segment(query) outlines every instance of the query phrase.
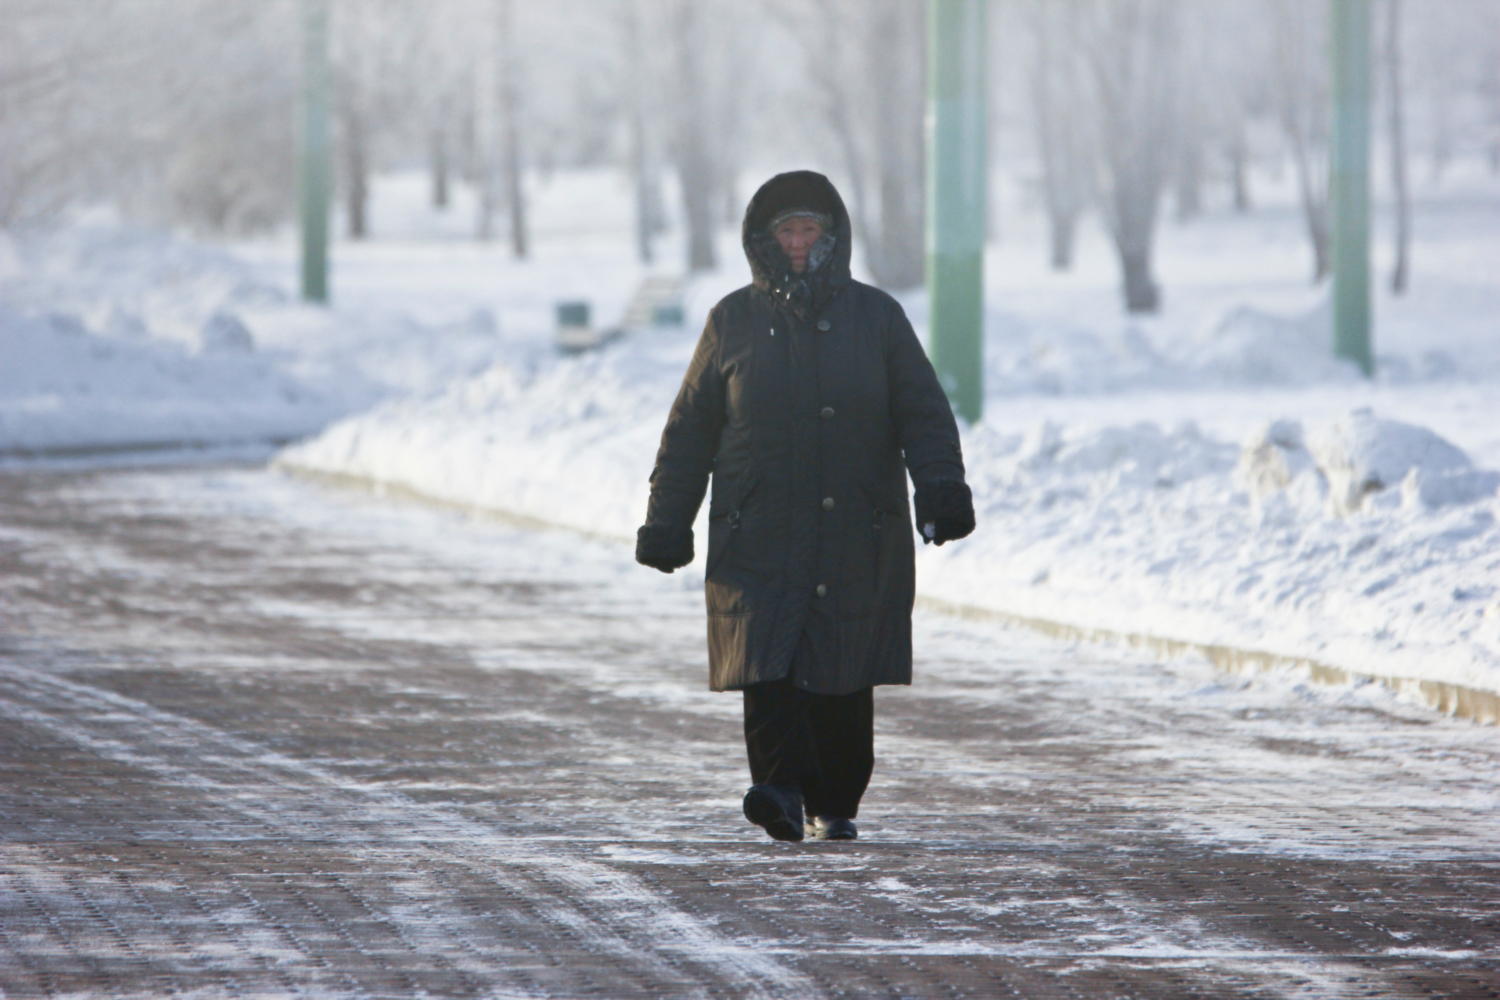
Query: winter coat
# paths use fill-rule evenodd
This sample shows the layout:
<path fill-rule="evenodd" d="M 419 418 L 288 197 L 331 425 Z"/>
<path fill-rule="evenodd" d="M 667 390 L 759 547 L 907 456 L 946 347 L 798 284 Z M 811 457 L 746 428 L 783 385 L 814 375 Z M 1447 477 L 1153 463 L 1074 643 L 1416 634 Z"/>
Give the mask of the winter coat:
<path fill-rule="evenodd" d="M 747 207 L 742 234 L 754 282 L 728 295 L 712 309 L 665 427 L 651 482 L 647 521 L 639 536 L 638 559 L 666 570 L 692 560 L 692 526 L 712 475 L 706 570 L 711 689 L 731 690 L 793 674 L 797 686 L 819 694 L 844 694 L 881 684 L 911 683 L 911 614 L 914 598 L 914 545 L 905 474 L 911 473 L 920 513 L 925 493 L 943 503 L 969 505 L 956 423 L 943 390 L 900 305 L 886 293 L 849 277 L 851 222 L 836 188 L 821 174 L 801 171 L 777 176 L 761 187 Z M 770 218 L 790 207 L 812 207 L 832 217 L 831 231 L 814 247 L 805 273 L 799 276 L 766 228 Z"/>

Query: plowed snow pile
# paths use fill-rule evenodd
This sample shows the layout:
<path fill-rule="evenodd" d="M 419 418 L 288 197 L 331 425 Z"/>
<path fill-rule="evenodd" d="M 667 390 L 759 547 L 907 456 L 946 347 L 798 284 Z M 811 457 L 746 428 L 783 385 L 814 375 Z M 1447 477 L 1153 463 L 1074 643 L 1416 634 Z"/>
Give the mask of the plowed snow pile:
<path fill-rule="evenodd" d="M 233 316 L 221 315 L 208 325 L 205 348 L 196 354 L 177 342 L 147 340 L 143 334 L 102 335 L 88 331 L 77 317 L 66 313 L 26 318 L 0 307 L 0 438 L 0 454 L 51 453 L 143 447 L 172 447 L 288 440 L 316 430 L 339 413 L 322 396 L 252 353 L 249 335 Z"/>
<path fill-rule="evenodd" d="M 1368 411 L 1358 411 L 1313 435 L 1309 451 L 1299 421 L 1277 420 L 1239 447 L 1206 438 L 1191 424 L 1164 431 L 1152 424 L 1091 429 L 1044 424 L 1022 438 L 974 431 L 966 442 L 983 528 L 963 543 L 922 554 L 918 585 L 931 596 L 1095 628 L 1308 657 L 1364 674 L 1429 679 L 1500 691 L 1500 529 L 1496 525 L 1500 473 L 1472 469 L 1464 454 L 1423 428 L 1378 419 Z"/>
<path fill-rule="evenodd" d="M 500 365 L 429 400 L 396 400 L 335 424 L 314 440 L 282 452 L 277 461 L 284 466 L 407 488 L 427 497 L 466 506 L 506 512 L 619 539 L 633 539 L 645 506 L 645 490 L 666 411 L 691 354 L 692 342 L 677 338 L 566 360 L 533 372 Z"/>
<path fill-rule="evenodd" d="M 302 305 L 246 262 L 219 248 L 120 222 L 105 210 L 45 230 L 13 236 L 0 228 L 0 457 L 210 445 L 278 443 L 315 433 L 340 416 L 369 407 L 389 395 L 422 394 L 529 350 L 521 338 L 500 339 L 492 312 L 449 293 L 440 310 L 362 307 L 359 303 L 321 308 Z"/>
<path fill-rule="evenodd" d="M 1269 424 L 1243 443 L 1213 439 L 1193 424 L 1109 426 L 1038 424 L 1022 435 L 978 425 L 965 434 L 965 453 L 980 515 L 973 537 L 919 554 L 919 591 L 938 599 L 1083 626 L 1308 657 L 1366 674 L 1432 679 L 1500 692 L 1500 473 L 1474 469 L 1464 453 L 1428 430 L 1357 411 L 1328 426 L 1304 429 L 1294 418 Z M 691 350 L 692 340 L 663 333 L 529 372 L 497 368 L 430 400 L 388 403 L 281 454 L 284 468 L 356 477 L 457 504 L 502 511 L 626 540 L 640 522 L 659 431 Z"/>

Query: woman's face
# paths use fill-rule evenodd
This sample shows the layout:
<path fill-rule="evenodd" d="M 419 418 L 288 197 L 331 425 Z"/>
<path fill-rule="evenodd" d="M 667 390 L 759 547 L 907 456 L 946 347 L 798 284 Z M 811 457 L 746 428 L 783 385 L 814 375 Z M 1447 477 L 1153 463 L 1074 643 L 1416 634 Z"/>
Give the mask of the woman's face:
<path fill-rule="evenodd" d="M 801 273 L 805 270 L 810 250 L 823 233 L 822 227 L 815 221 L 806 217 L 794 217 L 786 220 L 776 227 L 774 234 L 782 250 L 790 259 L 795 273 Z"/>

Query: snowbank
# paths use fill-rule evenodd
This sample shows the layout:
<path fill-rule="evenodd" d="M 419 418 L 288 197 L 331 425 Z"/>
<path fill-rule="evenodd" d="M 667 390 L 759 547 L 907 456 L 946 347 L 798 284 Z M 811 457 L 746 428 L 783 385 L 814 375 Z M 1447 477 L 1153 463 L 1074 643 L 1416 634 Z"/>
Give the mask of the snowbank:
<path fill-rule="evenodd" d="M 280 441 L 315 433 L 337 417 L 367 408 L 392 395 L 424 394 L 538 347 L 520 337 L 501 338 L 493 311 L 472 297 L 447 295 L 440 309 L 409 301 L 406 308 L 347 305 L 314 308 L 295 301 L 254 265 L 224 250 L 120 221 L 107 211 L 93 211 L 49 229 L 15 236 L 0 230 L 0 453 L 47 453 Z M 387 277 L 412 269 L 409 261 L 380 268 Z M 483 286 L 485 273 L 464 276 L 469 286 Z"/>
<path fill-rule="evenodd" d="M 645 510 L 647 485 L 664 416 L 690 358 L 691 341 L 644 336 L 628 348 L 618 346 L 531 369 L 500 365 L 429 400 L 396 400 L 333 425 L 315 439 L 283 451 L 277 461 L 281 466 L 403 487 L 435 500 L 511 513 L 607 537 L 632 540 Z"/>
<path fill-rule="evenodd" d="M 1299 422 L 1280 419 L 1250 437 L 1241 448 L 1206 438 L 1190 423 L 1165 432 L 1152 424 L 1101 428 L 1042 426 L 1023 438 L 976 431 L 965 441 L 980 508 L 981 531 L 961 544 L 922 553 L 918 586 L 930 596 L 1083 627 L 1249 649 L 1319 661 L 1358 674 L 1423 679 L 1500 692 L 1500 499 L 1500 473 L 1463 468 L 1461 488 L 1421 492 L 1422 481 L 1450 482 L 1462 453 L 1424 429 L 1378 419 L 1364 410 L 1322 431 L 1315 439 L 1361 445 L 1342 452 L 1330 446 L 1308 453 Z M 1361 483 L 1353 510 L 1336 490 L 1351 480 Z M 1390 483 L 1348 474 L 1380 464 Z"/>
<path fill-rule="evenodd" d="M 1340 666 L 1355 673 L 1420 678 L 1500 692 L 1500 499 L 1500 474 L 1474 469 L 1462 452 L 1430 431 L 1359 412 L 1306 435 L 1296 419 L 1270 423 L 1240 445 L 1209 437 L 1190 421 L 1165 430 L 1153 423 L 1094 426 L 1043 422 L 1020 434 L 982 425 L 965 432 L 965 448 L 981 526 L 973 537 L 919 555 L 919 590 L 933 598 L 1084 627 L 1253 649 Z M 286 450 L 277 461 L 286 469 L 364 479 L 465 506 L 493 509 L 628 541 L 644 513 L 648 477 L 662 423 L 693 345 L 690 336 L 662 334 L 526 371 L 500 367 L 428 401 L 391 403 L 335 425 L 318 438 Z"/>
<path fill-rule="evenodd" d="M 1175 336 L 1159 329 L 1150 334 L 1141 325 L 1127 324 L 1112 336 L 1078 324 L 1047 322 L 1008 313 L 1003 301 L 989 311 L 986 330 L 988 387 L 999 393 L 1083 396 L 1156 388 L 1221 387 L 1242 390 L 1360 384 L 1364 379 L 1355 364 L 1332 357 L 1332 324 L 1326 297 L 1308 311 L 1282 315 L 1244 304 L 1233 306 L 1205 329 Z M 1378 358 L 1378 381 L 1389 386 L 1454 380 L 1465 374 L 1449 352 L 1430 348 L 1414 358 L 1389 350 Z"/>
<path fill-rule="evenodd" d="M 90 332 L 76 314 L 56 313 L 27 318 L 0 306 L 0 455 L 255 442 L 282 442 L 314 432 L 339 414 L 325 398 L 255 355 L 250 335 L 232 314 L 218 313 L 210 322 L 203 351 L 194 354 L 178 342 L 149 340 L 126 319 L 117 320 L 113 337 Z"/>

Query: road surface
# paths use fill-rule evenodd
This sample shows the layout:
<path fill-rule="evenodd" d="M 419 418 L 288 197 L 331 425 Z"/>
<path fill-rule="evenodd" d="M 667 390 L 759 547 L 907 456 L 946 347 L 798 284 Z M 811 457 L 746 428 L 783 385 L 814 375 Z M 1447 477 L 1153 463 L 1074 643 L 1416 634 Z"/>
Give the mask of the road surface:
<path fill-rule="evenodd" d="M 700 581 L 636 568 L 624 547 L 319 486 L 251 468 L 0 472 L 0 989 L 4 996 L 595 997 L 1500 997 L 1500 730 L 1442 717 L 1377 687 L 1319 688 L 1292 673 L 1230 678 L 1192 661 L 1163 664 L 1131 651 L 1063 644 L 987 623 L 918 614 L 916 686 L 877 692 L 877 772 L 854 843 L 775 844 L 738 815 L 746 780 L 736 697 L 706 692 Z"/>

